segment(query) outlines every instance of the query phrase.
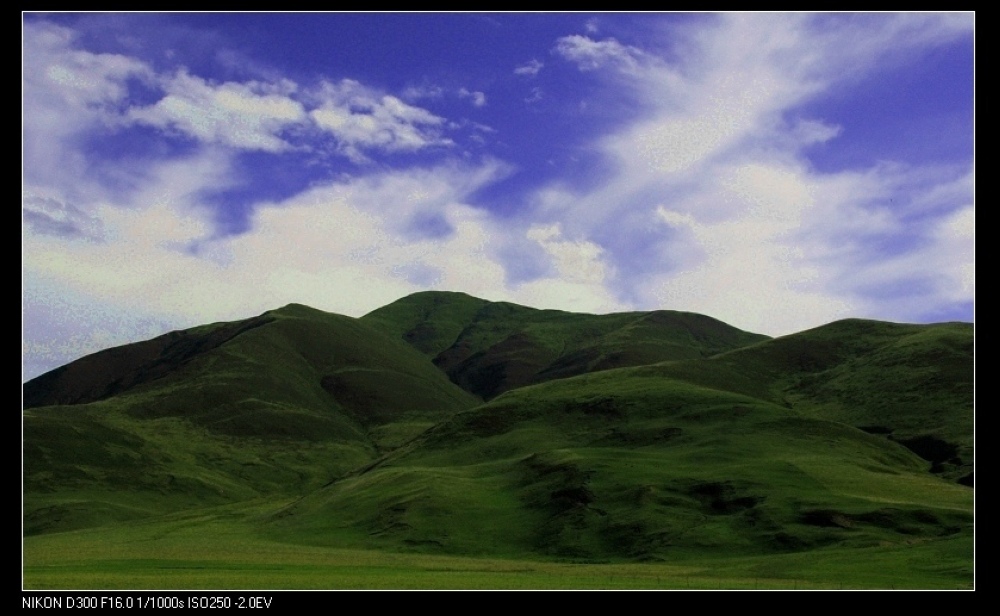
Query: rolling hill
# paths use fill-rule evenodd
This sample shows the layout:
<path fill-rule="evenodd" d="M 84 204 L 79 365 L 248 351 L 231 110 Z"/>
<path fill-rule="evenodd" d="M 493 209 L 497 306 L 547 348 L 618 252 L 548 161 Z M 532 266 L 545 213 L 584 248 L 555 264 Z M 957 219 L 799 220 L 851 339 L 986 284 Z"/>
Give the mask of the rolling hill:
<path fill-rule="evenodd" d="M 195 504 L 216 503 L 316 487 L 377 457 L 381 449 L 409 439 L 453 411 L 475 406 L 479 400 L 451 383 L 423 354 L 351 318 L 325 313 L 299 305 L 291 305 L 242 322 L 207 325 L 88 356 L 24 384 L 24 476 L 26 533 L 83 525 L 92 520 L 129 518 Z"/>
<path fill-rule="evenodd" d="M 956 352 L 942 355 L 942 371 L 970 368 L 952 337 L 972 336 L 968 328 L 954 325 L 904 326 L 866 322 L 844 322 L 707 358 L 596 372 L 512 390 L 481 406 L 456 414 L 365 473 L 328 486 L 275 515 L 275 529 L 284 540 L 329 536 L 349 545 L 420 546 L 467 554 L 545 555 L 588 560 L 627 558 L 663 560 L 694 554 L 753 554 L 910 541 L 915 537 L 956 537 L 972 531 L 972 490 L 943 478 L 937 462 L 920 457 L 911 440 L 885 438 L 895 433 L 954 438 L 954 448 L 972 451 L 971 388 L 930 388 L 931 380 L 900 380 L 879 390 L 871 381 L 894 351 L 917 344 L 924 350 L 910 358 L 910 368 L 919 373 L 933 368 L 926 351 L 942 344 Z M 847 417 L 828 404 L 829 392 L 866 392 L 873 400 Z M 923 389 L 929 398 L 923 408 L 893 404 Z M 859 378 L 847 387 L 837 384 L 849 370 L 853 365 Z M 828 375 L 801 386 L 803 374 Z M 962 460 L 955 456 L 948 462 L 968 472 Z M 873 418 L 885 426 L 884 431 L 870 428 Z M 870 425 L 855 428 L 848 419 Z M 370 499 L 358 506 L 358 493 Z"/>
<path fill-rule="evenodd" d="M 243 321 L 202 326 L 85 357 L 23 385 L 24 534 L 32 538 L 124 523 L 156 520 L 239 505 L 255 511 L 240 518 L 248 534 L 276 544 L 474 557 L 583 562 L 692 562 L 722 558 L 787 558 L 808 552 L 818 559 L 849 553 L 921 545 L 947 556 L 945 580 L 971 580 L 974 492 L 974 331 L 970 323 L 909 325 L 850 319 L 775 339 L 742 331 L 704 315 L 667 311 L 587 315 L 490 302 L 457 293 L 429 292 L 411 295 L 356 320 L 294 304 Z"/>

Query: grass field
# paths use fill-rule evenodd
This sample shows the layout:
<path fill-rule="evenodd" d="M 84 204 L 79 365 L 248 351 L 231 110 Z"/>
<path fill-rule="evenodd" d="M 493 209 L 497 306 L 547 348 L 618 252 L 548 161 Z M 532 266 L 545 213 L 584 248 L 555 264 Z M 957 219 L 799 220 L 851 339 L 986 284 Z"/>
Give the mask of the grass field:
<path fill-rule="evenodd" d="M 253 522 L 276 506 L 268 502 L 168 516 L 157 520 L 25 538 L 24 548 L 23 589 L 230 589 L 644 589 L 972 589 L 971 537 L 963 537 L 859 549 L 831 549 L 798 554 L 679 559 L 675 562 L 649 563 L 613 562 L 596 564 L 517 559 L 476 558 L 296 545 L 259 538 Z"/>

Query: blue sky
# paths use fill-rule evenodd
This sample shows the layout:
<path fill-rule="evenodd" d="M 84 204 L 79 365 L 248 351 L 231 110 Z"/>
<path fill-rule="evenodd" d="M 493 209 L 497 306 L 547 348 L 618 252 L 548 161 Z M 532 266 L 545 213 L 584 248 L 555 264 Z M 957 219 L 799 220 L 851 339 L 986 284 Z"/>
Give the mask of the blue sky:
<path fill-rule="evenodd" d="M 96 350 L 203 323 L 244 318 L 294 301 L 355 317 L 420 289 L 448 290 L 539 307 L 591 312 L 667 309 L 704 313 L 751 331 L 781 336 L 849 316 L 904 322 L 974 320 L 974 13 L 418 14 L 100 14 L 27 14 L 23 15 L 22 226 L 23 374 L 25 380 Z"/>

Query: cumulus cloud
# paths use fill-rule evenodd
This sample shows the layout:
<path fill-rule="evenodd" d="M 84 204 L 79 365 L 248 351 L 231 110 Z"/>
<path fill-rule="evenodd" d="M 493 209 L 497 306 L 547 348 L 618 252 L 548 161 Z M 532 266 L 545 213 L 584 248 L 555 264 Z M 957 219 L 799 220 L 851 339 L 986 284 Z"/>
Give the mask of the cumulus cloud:
<path fill-rule="evenodd" d="M 295 84 L 285 81 L 271 84 L 258 82 L 215 84 L 182 70 L 175 75 L 163 80 L 164 97 L 151 106 L 131 109 L 126 117 L 132 121 L 161 128 L 173 129 L 207 143 L 217 143 L 243 149 L 277 152 L 291 147 L 279 134 L 287 126 L 301 123 L 306 117 L 304 107 L 289 96 L 296 90 Z"/>
<path fill-rule="evenodd" d="M 43 22 L 24 25 L 24 101 L 27 112 L 24 117 L 25 161 L 30 174 L 58 176 L 70 165 L 83 166 L 83 159 L 67 160 L 74 148 L 53 147 L 53 143 L 93 131 L 143 125 L 194 139 L 203 144 L 275 153 L 302 146 L 290 136 L 316 130 L 334 139 L 339 150 L 357 161 L 365 160 L 364 150 L 410 151 L 453 143 L 443 135 L 446 126 L 442 118 L 390 95 L 348 79 L 335 83 L 325 82 L 314 88 L 303 88 L 287 79 L 216 82 L 194 74 L 184 67 L 170 73 L 157 73 L 145 62 L 119 54 L 95 53 L 77 47 L 79 38 L 71 29 Z M 461 89 L 460 96 L 470 98 L 475 106 L 486 105 L 485 93 Z M 155 97 L 149 104 L 137 104 L 133 92 L 141 84 L 144 97 Z M 422 91 L 421 96 L 430 96 L 432 92 Z"/>
<path fill-rule="evenodd" d="M 342 152 L 356 160 L 367 160 L 362 151 L 369 149 L 377 149 L 390 152 L 413 151 L 432 146 L 448 146 L 454 143 L 441 135 L 444 119 L 424 109 L 410 105 L 391 95 L 382 95 L 354 80 L 345 79 L 337 83 L 324 82 L 316 96 L 322 103 L 308 113 L 318 127 L 334 136 Z"/>
<path fill-rule="evenodd" d="M 546 225 L 531 225 L 524 233 L 525 239 L 539 247 L 550 263 L 528 281 L 509 285 L 503 293 L 509 300 L 531 306 L 581 312 L 604 313 L 628 310 L 629 305 L 617 299 L 607 286 L 608 279 L 613 276 L 613 271 L 603 259 L 603 249 L 595 243 L 584 239 L 567 239 L 559 222 Z M 505 269 L 510 269 L 509 256 L 503 260 Z M 518 252 L 524 254 L 526 246 L 518 246 Z M 506 277 L 510 278 L 509 270 Z"/>

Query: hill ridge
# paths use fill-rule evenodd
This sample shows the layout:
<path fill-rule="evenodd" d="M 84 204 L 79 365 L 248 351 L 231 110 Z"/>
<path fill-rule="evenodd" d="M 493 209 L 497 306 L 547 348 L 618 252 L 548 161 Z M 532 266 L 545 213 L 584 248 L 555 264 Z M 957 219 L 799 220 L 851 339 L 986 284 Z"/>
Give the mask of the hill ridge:
<path fill-rule="evenodd" d="M 769 338 L 762 335 L 742 331 L 712 317 L 689 312 L 664 310 L 619 312 L 599 315 L 551 309 L 539 309 L 508 302 L 491 302 L 460 293 L 440 292 L 421 292 L 399 299 L 360 318 L 390 334 L 402 338 L 429 356 L 454 382 L 470 392 L 488 399 L 505 391 L 536 382 L 607 368 L 646 364 L 664 360 L 705 356 Z"/>

